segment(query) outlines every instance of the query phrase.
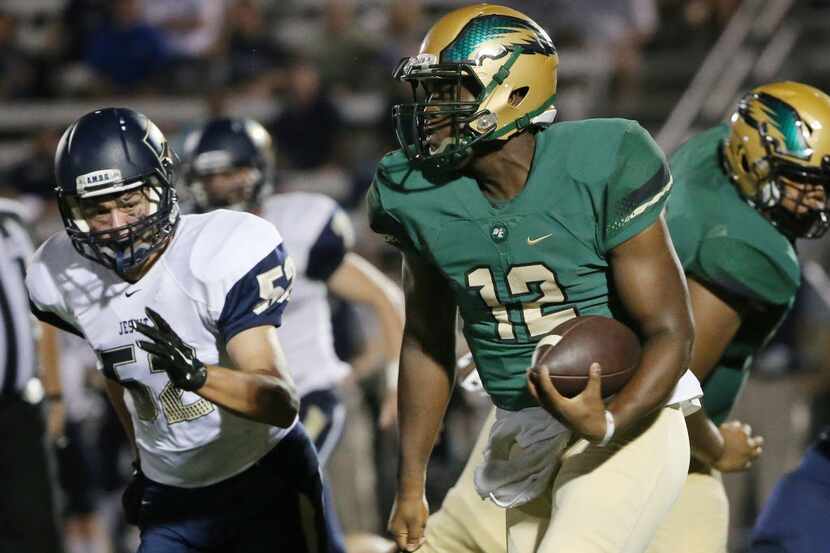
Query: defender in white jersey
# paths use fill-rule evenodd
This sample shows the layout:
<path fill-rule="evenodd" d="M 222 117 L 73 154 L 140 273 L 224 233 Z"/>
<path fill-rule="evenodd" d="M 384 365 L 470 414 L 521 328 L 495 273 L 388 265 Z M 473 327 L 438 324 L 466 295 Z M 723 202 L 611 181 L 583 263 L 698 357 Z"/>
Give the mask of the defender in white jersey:
<path fill-rule="evenodd" d="M 298 402 L 276 335 L 291 288 L 294 270 L 275 227 L 256 216 L 228 211 L 180 217 L 173 184 L 174 156 L 160 130 L 143 115 L 124 108 L 109 108 L 86 114 L 67 129 L 58 146 L 55 163 L 58 199 L 67 232 L 51 236 L 35 254 L 27 281 L 33 312 L 43 320 L 84 337 L 97 352 L 111 400 L 135 446 L 141 470 L 124 496 L 127 513 L 142 529 L 141 552 L 176 552 L 343 551 L 341 540 L 327 522 L 318 463 L 312 446 L 297 420 Z"/>
<path fill-rule="evenodd" d="M 249 211 L 261 216 L 280 229 L 294 261 L 296 270 L 291 303 L 285 312 L 286 327 L 281 333 L 281 340 L 301 401 L 301 419 L 317 447 L 321 462 L 324 466 L 342 433 L 345 412 L 337 393 L 337 385 L 349 374 L 350 368 L 335 353 L 328 293 L 349 301 L 367 304 L 377 317 L 382 332 L 386 362 L 396 368 L 403 328 L 400 294 L 396 286 L 359 255 L 350 252 L 354 239 L 350 220 L 333 199 L 323 195 L 298 192 L 270 194 L 272 190 L 273 154 L 271 138 L 261 124 L 249 119 L 218 118 L 194 131 L 185 141 L 186 181 L 193 195 L 197 210 L 202 212 L 222 207 Z M 394 406 L 395 395 L 391 393 L 389 405 Z"/>

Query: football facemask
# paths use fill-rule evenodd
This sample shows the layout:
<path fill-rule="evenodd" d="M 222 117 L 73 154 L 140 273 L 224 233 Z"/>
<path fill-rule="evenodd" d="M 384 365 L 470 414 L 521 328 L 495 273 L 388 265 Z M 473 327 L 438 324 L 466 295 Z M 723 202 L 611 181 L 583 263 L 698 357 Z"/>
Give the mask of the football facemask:
<path fill-rule="evenodd" d="M 75 248 L 80 254 L 101 264 L 122 276 L 128 275 L 147 261 L 152 254 L 165 246 L 177 223 L 179 212 L 174 190 L 159 183 L 157 177 L 151 176 L 144 180 L 122 186 L 122 192 L 100 196 L 99 201 L 105 199 L 116 201 L 136 190 L 141 194 L 137 200 L 143 206 L 135 208 L 144 212 L 137 221 L 107 229 L 93 230 L 95 225 L 90 220 L 94 215 L 88 204 L 97 200 L 95 196 L 80 197 L 76 195 L 64 195 L 60 204 L 66 230 Z"/>

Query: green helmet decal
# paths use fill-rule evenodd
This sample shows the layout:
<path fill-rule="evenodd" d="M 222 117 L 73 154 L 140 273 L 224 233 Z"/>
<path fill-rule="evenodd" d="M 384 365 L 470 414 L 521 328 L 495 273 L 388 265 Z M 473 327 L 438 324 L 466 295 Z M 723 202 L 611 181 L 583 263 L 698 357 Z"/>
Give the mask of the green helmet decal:
<path fill-rule="evenodd" d="M 748 123 L 756 128 L 764 135 L 774 140 L 777 153 L 808 161 L 814 151 L 807 143 L 805 134 L 809 129 L 794 108 L 785 102 L 771 95 L 764 93 L 759 93 L 756 98 L 757 102 L 751 102 L 745 112 L 745 116 Z"/>
<path fill-rule="evenodd" d="M 544 30 L 528 21 L 504 15 L 492 15 L 473 18 L 454 41 L 441 52 L 441 61 L 451 63 L 478 63 L 485 58 L 499 59 L 515 46 L 521 47 L 525 53 L 555 54 L 556 50 L 550 38 Z M 505 45 L 505 35 L 515 35 L 508 38 L 513 41 Z"/>

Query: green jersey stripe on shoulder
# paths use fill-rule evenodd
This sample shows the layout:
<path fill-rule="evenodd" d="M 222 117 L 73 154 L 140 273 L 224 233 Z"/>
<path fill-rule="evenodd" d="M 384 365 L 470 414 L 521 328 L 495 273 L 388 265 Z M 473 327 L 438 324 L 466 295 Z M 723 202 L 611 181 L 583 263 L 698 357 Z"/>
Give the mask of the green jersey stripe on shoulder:
<path fill-rule="evenodd" d="M 669 175 L 669 179 L 653 196 L 644 195 L 647 199 L 632 211 L 622 220 L 620 224 L 624 225 L 643 213 L 649 208 L 661 200 L 671 189 L 673 182 L 671 175 Z M 648 182 L 643 188 L 649 187 Z M 665 168 L 660 172 L 665 174 Z"/>
<path fill-rule="evenodd" d="M 666 165 L 661 165 L 653 176 L 646 181 L 643 185 L 629 193 L 623 200 L 622 205 L 629 209 L 635 208 L 644 202 L 654 198 L 657 195 L 661 195 L 666 193 L 672 182 L 672 178 Z"/>

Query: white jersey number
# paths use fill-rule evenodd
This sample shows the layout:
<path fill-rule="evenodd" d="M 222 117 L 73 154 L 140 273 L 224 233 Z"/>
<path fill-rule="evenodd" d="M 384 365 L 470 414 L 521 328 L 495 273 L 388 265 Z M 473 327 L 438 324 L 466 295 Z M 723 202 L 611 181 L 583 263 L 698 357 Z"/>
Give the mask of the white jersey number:
<path fill-rule="evenodd" d="M 275 303 L 280 303 L 288 299 L 290 292 L 290 288 L 287 290 L 281 286 L 275 286 L 275 282 L 284 276 L 290 284 L 295 275 L 295 268 L 292 260 L 289 256 L 285 261 L 283 266 L 277 266 L 257 276 L 257 280 L 259 285 L 260 297 L 263 301 L 259 302 L 253 309 L 254 314 L 259 315 L 266 311 Z"/>
<path fill-rule="evenodd" d="M 496 284 L 492 271 L 487 267 L 476 268 L 467 274 L 467 284 L 469 288 L 478 289 L 479 295 L 488 307 L 497 324 L 498 337 L 502 340 L 513 340 L 517 337 L 514 328 L 521 323 L 513 322 L 509 315 L 517 303 L 520 307 L 519 312 L 529 337 L 533 338 L 547 334 L 559 325 L 577 315 L 575 309 L 571 308 L 557 310 L 557 306 L 565 303 L 566 298 L 558 283 L 555 273 L 543 264 L 513 265 L 506 274 L 507 289 L 511 297 L 507 302 L 499 301 Z M 516 301 L 514 297 L 532 293 L 534 297 L 521 301 Z"/>

